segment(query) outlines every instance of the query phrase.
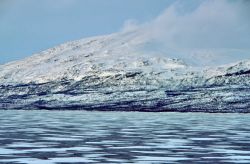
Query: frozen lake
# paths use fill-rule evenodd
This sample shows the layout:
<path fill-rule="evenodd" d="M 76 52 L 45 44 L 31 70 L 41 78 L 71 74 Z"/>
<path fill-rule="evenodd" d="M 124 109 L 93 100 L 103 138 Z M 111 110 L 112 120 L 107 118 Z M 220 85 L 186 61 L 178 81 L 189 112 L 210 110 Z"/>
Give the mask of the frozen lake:
<path fill-rule="evenodd" d="M 74 111 L 0 111 L 0 163 L 26 163 L 33 164 L 66 163 L 130 163 L 132 162 L 145 164 L 146 163 L 250 163 L 250 114 L 219 114 L 197 113 L 150 113 L 128 112 L 96 112 Z"/>

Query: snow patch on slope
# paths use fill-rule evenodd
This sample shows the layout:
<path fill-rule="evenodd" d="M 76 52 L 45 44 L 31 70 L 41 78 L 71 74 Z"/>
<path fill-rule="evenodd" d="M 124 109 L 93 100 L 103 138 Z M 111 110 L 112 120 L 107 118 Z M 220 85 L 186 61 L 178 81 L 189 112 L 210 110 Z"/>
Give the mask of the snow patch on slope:
<path fill-rule="evenodd" d="M 180 60 L 172 59 L 162 56 L 163 55 L 148 54 L 138 51 L 139 46 L 144 43 L 143 36 L 139 35 L 136 33 L 118 33 L 105 36 L 95 37 L 85 39 L 77 41 L 69 42 L 47 50 L 33 56 L 20 61 L 9 63 L 0 67 L 0 78 L 2 83 L 23 83 L 36 82 L 41 83 L 65 78 L 70 79 L 79 80 L 83 77 L 90 74 L 96 74 L 103 76 L 114 74 L 118 72 L 136 71 L 141 70 L 146 72 L 163 71 L 167 69 L 179 69 L 186 67 L 185 63 Z"/>
<path fill-rule="evenodd" d="M 149 37 L 141 30 L 131 31 L 116 33 L 108 35 L 88 38 L 63 44 L 34 55 L 23 60 L 9 63 L 0 66 L 0 80 L 2 84 L 35 83 L 42 83 L 64 79 L 69 79 L 78 81 L 85 77 L 96 75 L 100 77 L 114 76 L 118 74 L 125 74 L 129 72 L 141 72 L 144 74 L 158 74 L 158 79 L 175 79 L 190 78 L 198 76 L 207 78 L 224 75 L 233 72 L 249 70 L 249 60 L 234 64 L 222 65 L 240 59 L 247 59 L 247 52 L 242 53 L 237 59 L 232 59 L 237 51 L 231 51 L 228 55 L 225 50 L 192 50 L 174 50 L 164 46 Z"/>

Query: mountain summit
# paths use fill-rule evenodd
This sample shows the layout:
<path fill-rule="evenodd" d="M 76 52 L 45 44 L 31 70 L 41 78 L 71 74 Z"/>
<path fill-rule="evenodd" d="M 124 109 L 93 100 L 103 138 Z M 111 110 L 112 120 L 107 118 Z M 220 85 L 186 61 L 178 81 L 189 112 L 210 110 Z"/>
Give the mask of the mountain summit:
<path fill-rule="evenodd" d="M 197 51 L 191 54 L 187 54 L 183 51 L 179 51 L 167 48 L 148 36 L 144 35 L 143 31 L 136 30 L 132 31 L 122 32 L 104 36 L 94 37 L 66 43 L 34 55 L 23 60 L 9 63 L 0 66 L 0 109 L 67 109 L 136 111 L 163 111 L 202 112 L 250 112 L 250 60 L 233 61 L 230 57 L 231 53 L 227 56 L 225 52 L 216 52 L 219 54 L 208 53 L 205 51 Z"/>

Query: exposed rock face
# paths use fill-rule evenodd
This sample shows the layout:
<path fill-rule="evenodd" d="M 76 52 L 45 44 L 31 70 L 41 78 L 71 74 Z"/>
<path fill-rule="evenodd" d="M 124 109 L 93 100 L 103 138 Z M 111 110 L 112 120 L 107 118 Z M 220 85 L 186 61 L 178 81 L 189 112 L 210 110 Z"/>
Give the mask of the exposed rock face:
<path fill-rule="evenodd" d="M 130 33 L 121 33 L 105 36 L 85 39 L 64 44 L 35 55 L 24 60 L 10 63 L 0 66 L 0 109 L 69 109 L 74 110 L 78 109 L 93 110 L 138 111 L 170 111 L 193 112 L 250 112 L 250 60 L 246 60 L 228 65 L 206 68 L 195 66 L 181 59 L 172 59 L 167 57 L 168 55 L 143 50 L 149 41 L 137 32 Z"/>

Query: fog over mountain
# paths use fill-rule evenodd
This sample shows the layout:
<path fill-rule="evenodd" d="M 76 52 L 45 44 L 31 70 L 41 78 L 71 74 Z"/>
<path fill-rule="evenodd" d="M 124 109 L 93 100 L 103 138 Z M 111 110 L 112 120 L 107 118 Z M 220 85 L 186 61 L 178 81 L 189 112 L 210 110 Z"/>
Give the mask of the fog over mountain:
<path fill-rule="evenodd" d="M 135 20 L 127 21 L 124 26 L 123 30 L 140 29 L 138 30 L 143 31 L 146 38 L 150 38 L 152 44 L 147 45 L 147 48 L 152 50 L 164 52 L 172 57 L 176 57 L 185 58 L 185 60 L 189 60 L 195 57 L 207 60 L 198 62 L 204 65 L 209 65 L 224 64 L 235 61 L 250 58 L 250 23 L 249 19 L 250 13 L 249 7 L 250 5 L 249 1 L 233 1 L 223 0 L 219 1 L 213 0 L 207 0 L 205 1 L 196 1 L 196 3 L 191 6 L 190 5 L 194 1 L 177 1 L 170 6 L 160 15 L 155 19 L 147 23 L 138 25 Z M 186 9 L 188 5 L 190 9 Z"/>

